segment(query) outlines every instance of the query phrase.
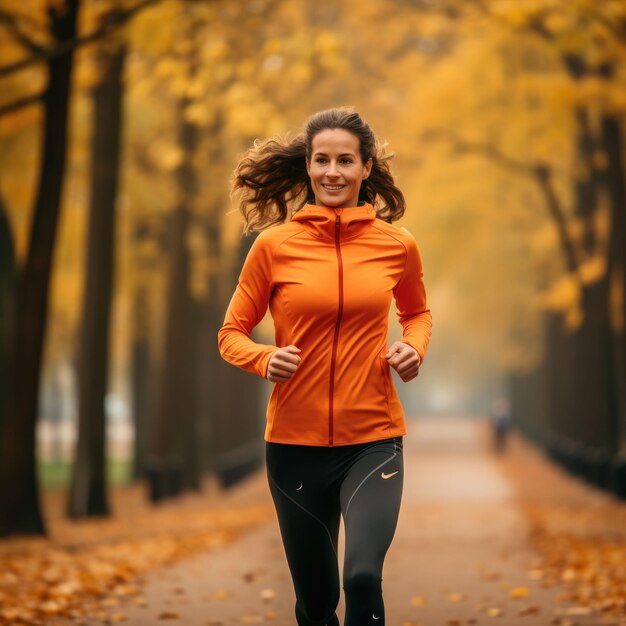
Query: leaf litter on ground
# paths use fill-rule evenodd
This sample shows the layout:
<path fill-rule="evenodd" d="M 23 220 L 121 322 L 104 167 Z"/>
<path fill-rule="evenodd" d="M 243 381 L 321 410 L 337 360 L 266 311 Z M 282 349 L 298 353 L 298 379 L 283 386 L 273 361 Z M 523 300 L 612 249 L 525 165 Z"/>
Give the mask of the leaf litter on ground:
<path fill-rule="evenodd" d="M 19 537 L 3 539 L 0 545 L 0 626 L 42 626 L 54 619 L 79 619 L 95 618 L 118 622 L 125 621 L 125 614 L 117 608 L 123 598 L 132 598 L 140 607 L 146 603 L 141 592 L 141 576 L 149 571 L 193 554 L 214 549 L 233 541 L 245 531 L 269 519 L 273 512 L 267 502 L 253 500 L 249 502 L 231 501 L 214 484 L 195 494 L 186 494 L 165 503 L 150 506 L 140 485 L 112 490 L 114 516 L 71 521 L 63 515 L 66 494 L 60 490 L 45 492 L 43 498 L 49 533 L 47 538 Z M 173 615 L 163 616 L 159 619 L 176 619 Z"/>

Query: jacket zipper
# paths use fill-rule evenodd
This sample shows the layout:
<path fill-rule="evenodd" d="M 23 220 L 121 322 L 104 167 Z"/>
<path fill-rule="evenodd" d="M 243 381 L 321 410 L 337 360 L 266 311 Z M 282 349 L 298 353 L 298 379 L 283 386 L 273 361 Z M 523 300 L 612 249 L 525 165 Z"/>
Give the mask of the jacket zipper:
<path fill-rule="evenodd" d="M 340 244 L 340 215 L 337 215 L 335 225 L 335 243 L 338 265 L 338 283 L 339 299 L 338 312 L 335 327 L 331 360 L 329 395 L 329 447 L 333 445 L 334 390 L 334 382 L 336 359 L 338 345 L 339 329 L 343 312 L 343 265 Z"/>

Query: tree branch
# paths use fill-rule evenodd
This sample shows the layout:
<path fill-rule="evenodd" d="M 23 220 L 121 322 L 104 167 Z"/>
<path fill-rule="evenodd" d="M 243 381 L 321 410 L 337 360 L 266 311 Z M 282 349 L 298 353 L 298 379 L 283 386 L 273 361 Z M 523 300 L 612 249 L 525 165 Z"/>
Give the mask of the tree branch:
<path fill-rule="evenodd" d="M 39 103 L 42 99 L 44 94 L 42 93 L 37 93 L 22 98 L 10 103 L 0 105 L 0 117 L 7 114 L 12 113 L 17 110 L 24 108 L 33 104 Z"/>
<path fill-rule="evenodd" d="M 481 144 L 473 142 L 469 142 L 461 139 L 452 133 L 441 131 L 430 131 L 423 137 L 427 140 L 436 139 L 442 139 L 446 140 L 460 153 L 477 153 L 497 162 L 508 169 L 529 174 L 533 173 L 533 167 L 522 162 L 512 158 L 498 150 L 495 146 L 488 144 Z"/>
<path fill-rule="evenodd" d="M 28 50 L 35 55 L 40 55 L 45 52 L 45 48 L 37 43 L 22 31 L 18 24 L 18 19 L 15 15 L 5 10 L 0 9 L 0 24 L 3 24 L 12 36 L 23 46 Z"/>
<path fill-rule="evenodd" d="M 480 154 L 504 167 L 517 173 L 521 173 L 530 176 L 537 184 L 544 198 L 549 212 L 556 225 L 560 243 L 568 269 L 580 282 L 579 265 L 576 249 L 567 229 L 567 221 L 557 195 L 552 184 L 550 168 L 544 164 L 538 163 L 530 165 L 514 159 L 503 153 L 493 145 L 470 142 L 465 141 L 448 132 L 432 132 L 427 135 L 427 139 L 442 137 L 446 139 L 456 148 L 459 153 L 475 153 Z"/>
<path fill-rule="evenodd" d="M 549 212 L 556 224 L 560 242 L 567 264 L 568 270 L 577 277 L 579 283 L 582 283 L 579 271 L 579 264 L 575 247 L 568 232 L 566 220 L 551 180 L 551 173 L 549 167 L 542 165 L 537 165 L 532 168 L 536 181 L 544 196 Z"/>
<path fill-rule="evenodd" d="M 105 36 L 110 32 L 126 23 L 129 19 L 142 10 L 159 2 L 162 0 L 144 0 L 133 7 L 126 10 L 109 14 L 97 28 L 90 33 L 65 41 L 61 44 L 46 48 L 42 48 L 31 56 L 11 64 L 4 66 L 0 66 L 0 77 L 10 75 L 34 64 L 47 61 L 66 54 L 74 49 L 97 40 Z"/>

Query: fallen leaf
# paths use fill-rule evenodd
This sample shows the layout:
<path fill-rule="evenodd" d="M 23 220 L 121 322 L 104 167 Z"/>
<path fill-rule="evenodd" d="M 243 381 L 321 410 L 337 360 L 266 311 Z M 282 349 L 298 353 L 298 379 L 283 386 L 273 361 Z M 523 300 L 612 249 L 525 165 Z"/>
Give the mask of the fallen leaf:
<path fill-rule="evenodd" d="M 419 595 L 415 596 L 413 596 L 411 600 L 412 605 L 417 606 L 422 606 L 426 604 L 426 600 L 423 596 Z"/>
<path fill-rule="evenodd" d="M 502 615 L 502 610 L 496 607 L 492 607 L 487 609 L 486 613 L 491 617 L 498 617 Z"/>
<path fill-rule="evenodd" d="M 168 611 L 163 611 L 156 617 L 161 620 L 179 619 L 179 614 L 174 612 Z"/>
<path fill-rule="evenodd" d="M 515 598 L 513 599 L 518 599 L 527 597 L 529 593 L 529 589 L 526 587 L 519 586 L 521 587 L 515 587 L 510 590 L 510 597 Z"/>

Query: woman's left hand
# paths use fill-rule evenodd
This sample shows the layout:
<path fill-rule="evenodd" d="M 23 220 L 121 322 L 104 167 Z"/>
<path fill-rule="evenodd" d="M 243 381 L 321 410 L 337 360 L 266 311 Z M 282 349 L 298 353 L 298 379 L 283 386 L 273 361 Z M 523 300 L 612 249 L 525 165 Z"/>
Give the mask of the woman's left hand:
<path fill-rule="evenodd" d="M 419 355 L 415 349 L 407 343 L 395 341 L 385 356 L 390 366 L 397 371 L 398 374 L 405 383 L 414 378 L 418 375 L 421 362 Z"/>

